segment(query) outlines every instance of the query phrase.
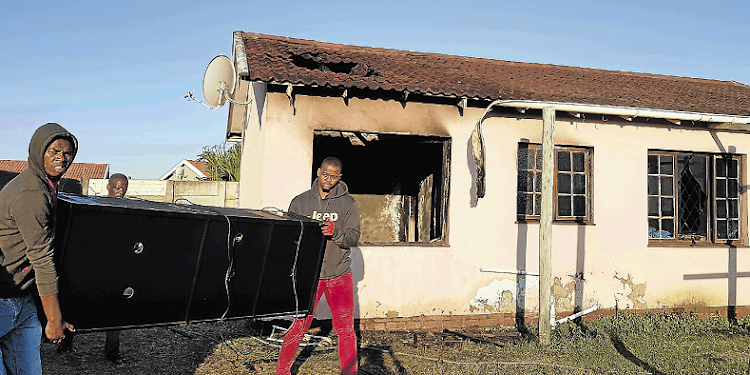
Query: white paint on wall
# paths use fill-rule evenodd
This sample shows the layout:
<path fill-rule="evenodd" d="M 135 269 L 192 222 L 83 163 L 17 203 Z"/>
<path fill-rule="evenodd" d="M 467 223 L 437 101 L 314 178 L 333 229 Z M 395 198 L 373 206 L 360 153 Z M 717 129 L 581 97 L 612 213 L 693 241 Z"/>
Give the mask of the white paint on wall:
<path fill-rule="evenodd" d="M 502 280 L 494 279 L 489 285 L 477 289 L 475 296 L 469 302 L 470 306 L 482 311 L 499 311 L 506 307 L 513 304 L 516 294 L 516 286 L 514 281 L 506 279 Z"/>

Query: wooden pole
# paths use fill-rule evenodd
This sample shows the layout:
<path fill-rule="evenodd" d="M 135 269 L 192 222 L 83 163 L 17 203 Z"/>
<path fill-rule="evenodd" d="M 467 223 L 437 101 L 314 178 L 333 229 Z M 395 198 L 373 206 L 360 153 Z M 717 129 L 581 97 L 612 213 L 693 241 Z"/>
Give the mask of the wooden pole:
<path fill-rule="evenodd" d="M 554 194 L 553 190 L 554 182 L 554 133 L 555 111 L 554 107 L 545 107 L 542 112 L 543 116 L 543 141 L 542 152 L 543 156 L 542 173 L 540 226 L 539 241 L 539 267 L 540 271 L 539 286 L 539 345 L 546 345 L 550 344 L 551 322 L 551 300 L 551 248 L 553 205 Z"/>

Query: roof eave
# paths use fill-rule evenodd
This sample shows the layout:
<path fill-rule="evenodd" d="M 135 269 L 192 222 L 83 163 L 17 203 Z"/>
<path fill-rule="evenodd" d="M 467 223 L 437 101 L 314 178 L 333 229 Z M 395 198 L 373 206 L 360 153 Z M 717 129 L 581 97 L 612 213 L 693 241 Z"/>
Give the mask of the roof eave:
<path fill-rule="evenodd" d="M 243 35 L 246 32 L 239 30 L 233 32 L 233 57 L 235 64 L 236 71 L 239 77 L 246 77 L 249 75 L 248 62 Z"/>

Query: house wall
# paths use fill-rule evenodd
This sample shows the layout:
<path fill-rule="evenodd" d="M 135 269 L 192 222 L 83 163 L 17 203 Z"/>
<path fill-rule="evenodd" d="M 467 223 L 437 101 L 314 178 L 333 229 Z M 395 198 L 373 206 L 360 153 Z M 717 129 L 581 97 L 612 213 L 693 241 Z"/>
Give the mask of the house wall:
<path fill-rule="evenodd" d="M 482 123 L 486 147 L 486 196 L 477 201 L 473 197 L 473 184 L 470 135 L 483 109 L 467 108 L 461 113 L 457 107 L 441 105 L 375 100 L 328 98 L 295 95 L 293 107 L 285 93 L 264 93 L 262 110 L 255 125 L 250 123 L 244 134 L 240 207 L 258 208 L 270 206 L 286 209 L 292 198 L 310 187 L 314 130 L 347 130 L 367 132 L 420 134 L 452 137 L 448 246 L 360 246 L 352 250 L 357 318 L 476 314 L 492 312 L 516 312 L 517 305 L 532 313 L 538 310 L 538 277 L 482 272 L 480 268 L 538 271 L 539 224 L 516 222 L 516 157 L 519 140 L 542 143 L 542 120 L 492 117 Z M 597 305 L 604 308 L 644 308 L 705 306 L 750 305 L 750 277 L 746 277 L 750 260 L 750 248 L 703 248 L 649 247 L 647 236 L 647 150 L 654 149 L 715 152 L 734 146 L 738 154 L 748 154 L 750 134 L 718 132 L 714 137 L 707 131 L 648 127 L 577 120 L 555 122 L 555 144 L 593 147 L 594 225 L 553 224 L 552 270 L 554 282 L 552 289 L 556 311 L 561 312 Z M 735 285 L 726 277 L 686 280 L 686 275 L 727 273 L 731 257 L 736 257 L 738 277 Z M 324 308 L 318 317 L 327 317 Z M 742 200 L 747 213 L 747 199 Z"/>
<path fill-rule="evenodd" d="M 178 169 L 165 180 L 180 181 L 201 181 L 204 177 L 200 176 L 194 171 L 191 168 L 182 166 L 183 167 L 178 167 Z"/>

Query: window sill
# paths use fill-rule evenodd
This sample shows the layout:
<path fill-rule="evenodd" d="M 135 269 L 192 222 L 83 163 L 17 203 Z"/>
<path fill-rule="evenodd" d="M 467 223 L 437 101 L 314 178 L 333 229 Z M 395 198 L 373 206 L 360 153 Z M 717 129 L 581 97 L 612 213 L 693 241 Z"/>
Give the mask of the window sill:
<path fill-rule="evenodd" d="M 361 247 L 450 247 L 450 245 L 446 243 L 442 242 L 423 243 L 419 242 L 384 242 L 378 243 L 371 242 L 367 243 L 360 243 L 356 246 Z"/>
<path fill-rule="evenodd" d="M 750 247 L 746 244 L 743 244 L 738 241 L 730 244 L 725 242 L 723 243 L 714 243 L 702 241 L 693 242 L 689 241 L 674 240 L 664 239 L 649 239 L 648 247 L 675 247 L 686 248 L 690 247 L 695 248 L 728 248 L 732 247 L 739 248 L 746 248 Z"/>
<path fill-rule="evenodd" d="M 593 222 L 589 221 L 564 220 L 563 220 L 553 220 L 552 224 L 557 225 L 559 224 L 564 225 L 584 225 L 593 226 L 597 225 Z M 541 220 L 537 219 L 531 218 L 529 219 L 518 219 L 514 222 L 517 224 L 539 224 Z"/>

